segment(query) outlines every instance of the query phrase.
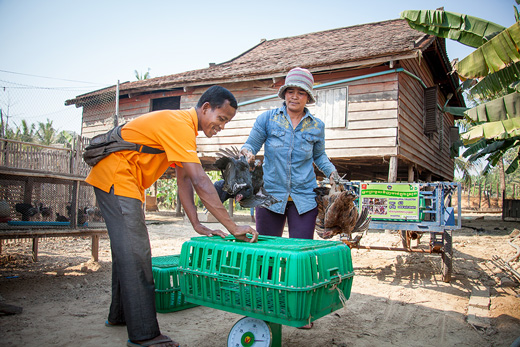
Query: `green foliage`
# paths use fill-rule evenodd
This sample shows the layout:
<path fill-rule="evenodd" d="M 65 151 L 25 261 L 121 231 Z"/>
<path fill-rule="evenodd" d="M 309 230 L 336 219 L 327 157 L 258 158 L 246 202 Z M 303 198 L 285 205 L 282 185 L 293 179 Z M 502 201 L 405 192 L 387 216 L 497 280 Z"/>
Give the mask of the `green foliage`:
<path fill-rule="evenodd" d="M 150 69 L 149 67 L 147 72 L 143 74 L 141 72 L 141 74 L 136 70 L 134 70 L 134 73 L 137 80 L 145 80 L 151 78 L 150 73 Z"/>
<path fill-rule="evenodd" d="M 169 210 L 175 209 L 176 203 L 177 190 L 177 186 L 176 179 L 159 179 L 157 182 L 157 193 L 156 193 L 158 205 L 159 208 Z"/>
<path fill-rule="evenodd" d="M 499 186 L 500 178 L 500 169 L 498 165 L 497 166 L 485 168 L 481 171 L 475 170 L 468 170 L 465 174 L 455 180 L 472 188 L 472 195 L 478 194 L 478 189 L 479 185 L 482 185 L 482 189 L 488 191 L 493 195 L 497 195 L 497 186 Z M 516 191 L 515 189 L 516 198 L 518 198 L 520 181 L 520 170 L 515 170 L 517 171 L 510 172 L 505 175 L 505 188 L 507 197 L 511 197 L 513 193 L 513 186 L 516 185 Z M 511 167 L 515 159 L 518 159 L 518 148 L 513 148 L 506 151 L 502 157 L 505 166 Z M 482 172 L 487 170 L 487 174 L 483 176 Z"/>
<path fill-rule="evenodd" d="M 407 20 L 410 26 L 414 29 L 432 35 L 444 38 L 455 40 L 463 44 L 476 48 L 484 44 L 488 38 L 498 32 L 502 32 L 505 28 L 498 24 L 475 17 L 457 13 L 439 10 L 408 10 L 401 12 L 400 17 Z"/>
<path fill-rule="evenodd" d="M 22 120 L 21 123 L 20 127 L 18 127 L 14 133 L 14 139 L 19 141 L 28 142 L 34 142 L 36 125 L 35 124 L 31 124 L 29 125 L 26 120 Z"/>
<path fill-rule="evenodd" d="M 176 179 L 161 179 L 157 181 L 157 195 L 158 205 L 160 209 L 165 209 L 170 210 L 175 208 L 176 204 L 177 190 L 177 186 Z M 212 182 L 214 182 L 221 179 L 221 173 L 218 171 L 208 171 L 206 173 Z M 205 209 L 205 208 L 199 196 L 195 192 L 194 197 L 194 201 L 196 206 L 201 209 Z M 249 210 L 242 208 L 239 204 L 235 204 L 234 207 L 235 210 Z M 223 204 L 226 209 L 228 208 L 230 201 L 225 201 Z"/>
<path fill-rule="evenodd" d="M 44 145 L 50 145 L 56 143 L 57 143 L 57 135 L 56 131 L 53 127 L 52 122 L 48 118 L 46 123 L 39 122 L 38 125 L 38 129 L 35 134 L 36 136 L 37 142 Z"/>
<path fill-rule="evenodd" d="M 518 150 L 520 134 L 520 113 L 519 108 L 520 94 L 515 91 L 519 84 L 520 78 L 519 66 L 520 60 L 520 25 L 518 11 L 514 6 L 517 22 L 508 28 L 479 18 L 440 10 L 419 10 L 403 11 L 400 17 L 407 20 L 410 27 L 428 34 L 450 39 L 477 49 L 454 66 L 461 80 L 471 80 L 462 85 L 478 106 L 463 112 L 470 125 L 469 130 L 460 135 L 464 145 L 469 146 L 463 155 L 471 161 L 486 158 L 489 164 L 484 168 L 483 173 L 491 172 L 494 167 L 501 162 L 505 153 L 510 150 Z M 506 172 L 513 172 L 518 166 L 518 160 L 512 160 Z M 454 109 L 450 111 L 460 113 L 461 109 Z M 480 80 L 476 86 L 474 79 Z"/>
<path fill-rule="evenodd" d="M 71 148 L 74 141 L 75 135 L 75 133 L 70 131 L 69 131 L 64 130 L 59 133 L 58 133 L 57 137 L 56 142 L 62 144 L 66 147 Z"/>
<path fill-rule="evenodd" d="M 518 62 L 508 66 L 503 69 L 488 75 L 482 79 L 475 85 L 465 89 L 475 98 L 476 98 L 482 102 L 486 102 L 506 95 L 516 91 L 520 93 L 520 89 L 515 89 L 520 79 L 520 63 Z M 465 80 L 468 81 L 477 81 L 475 80 Z"/>
<path fill-rule="evenodd" d="M 512 64 L 520 61 L 520 52 L 518 52 L 517 47 L 520 46 L 520 22 L 517 22 L 510 27 L 505 29 L 497 35 L 477 48 L 476 50 L 460 61 L 454 66 L 458 74 L 462 79 L 473 78 L 480 78 L 503 69 Z"/>

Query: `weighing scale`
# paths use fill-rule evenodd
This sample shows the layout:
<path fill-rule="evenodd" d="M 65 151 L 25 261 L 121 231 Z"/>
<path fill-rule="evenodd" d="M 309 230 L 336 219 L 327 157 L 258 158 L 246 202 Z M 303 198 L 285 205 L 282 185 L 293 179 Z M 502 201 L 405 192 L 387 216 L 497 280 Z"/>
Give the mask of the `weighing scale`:
<path fill-rule="evenodd" d="M 228 336 L 228 347 L 281 347 L 281 332 L 282 328 L 281 324 L 273 323 L 250 317 L 244 317 L 237 322 L 232 328 Z"/>

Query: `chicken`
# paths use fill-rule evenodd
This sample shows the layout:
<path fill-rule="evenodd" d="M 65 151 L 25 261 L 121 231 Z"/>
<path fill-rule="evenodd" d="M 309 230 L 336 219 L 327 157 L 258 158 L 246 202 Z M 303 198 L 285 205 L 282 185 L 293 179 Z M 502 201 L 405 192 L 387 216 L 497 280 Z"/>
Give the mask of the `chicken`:
<path fill-rule="evenodd" d="M 357 196 L 353 190 L 345 190 L 344 185 L 340 184 L 336 188 L 318 187 L 314 189 L 318 206 L 318 215 L 316 223 L 316 230 L 319 236 L 324 239 L 328 239 L 340 233 L 350 235 L 356 232 L 363 232 L 367 230 L 371 219 L 368 215 L 368 209 L 363 209 L 360 215 L 354 202 Z"/>
<path fill-rule="evenodd" d="M 78 209 L 76 215 L 77 225 L 82 225 L 86 223 L 87 221 L 87 217 L 88 217 L 84 210 L 85 209 Z M 68 217 L 71 218 L 72 212 L 72 208 L 70 202 L 66 207 Z"/>
<path fill-rule="evenodd" d="M 87 215 L 89 220 L 100 222 L 98 221 L 103 221 L 103 218 L 101 212 L 99 208 L 94 206 L 92 207 L 87 206 L 85 207 L 84 208 L 84 213 Z"/>
<path fill-rule="evenodd" d="M 39 211 L 37 207 L 27 203 L 16 203 L 15 206 L 15 210 L 20 213 L 22 214 L 22 221 L 29 221 L 29 219 L 39 213 Z"/>
<path fill-rule="evenodd" d="M 44 206 L 43 203 L 39 203 L 38 206 L 39 212 L 40 212 L 42 217 L 45 218 L 47 218 L 51 216 L 52 214 L 52 208 L 50 207 Z"/>
<path fill-rule="evenodd" d="M 233 147 L 230 149 L 221 149 L 219 153 L 219 159 L 215 162 L 215 166 L 221 170 L 223 180 L 215 182 L 214 185 L 222 202 L 230 198 L 234 198 L 243 208 L 249 208 L 258 206 L 267 207 L 279 201 L 271 195 L 266 192 L 263 186 L 263 173 L 261 161 L 257 160 L 253 163 L 249 164 L 244 156 L 241 156 L 237 148 Z"/>
<path fill-rule="evenodd" d="M 66 217 L 62 215 L 60 215 L 57 211 L 56 213 L 56 219 L 54 219 L 58 222 L 69 222 L 69 219 Z"/>
<path fill-rule="evenodd" d="M 222 186 L 222 190 L 228 193 L 232 197 L 234 197 L 239 203 L 242 198 L 247 198 L 253 194 L 253 188 L 249 164 L 244 156 L 240 156 L 237 148 L 232 146 L 232 149 L 224 149 L 218 154 L 220 158 L 216 160 L 215 165 L 221 171 L 224 182 Z"/>

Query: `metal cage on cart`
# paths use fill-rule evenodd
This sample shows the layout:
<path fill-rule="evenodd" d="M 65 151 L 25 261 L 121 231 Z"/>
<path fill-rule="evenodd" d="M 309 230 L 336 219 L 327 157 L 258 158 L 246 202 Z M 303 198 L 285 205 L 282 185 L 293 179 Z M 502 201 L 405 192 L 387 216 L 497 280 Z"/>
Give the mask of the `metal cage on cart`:
<path fill-rule="evenodd" d="M 377 183 L 381 185 L 393 186 L 400 184 L 412 186 L 417 188 L 417 214 L 410 218 L 393 219 L 380 215 L 381 218 L 372 218 L 368 229 L 377 230 L 394 230 L 400 232 L 402 247 L 392 247 L 361 245 L 362 234 L 354 238 L 342 234 L 341 240 L 351 248 L 379 250 L 432 253 L 440 254 L 442 260 L 441 269 L 442 281 L 450 282 L 452 274 L 453 262 L 452 231 L 461 228 L 461 187 L 459 183 L 453 182 L 431 182 L 429 183 Z M 358 195 L 358 208 L 363 206 L 362 196 L 363 190 L 363 185 L 370 184 L 365 182 L 344 182 L 345 186 L 349 189 L 353 189 Z M 428 248 L 415 248 L 411 246 L 411 241 L 420 237 L 423 233 L 430 233 L 430 239 Z M 452 199 L 457 192 L 456 209 Z"/>

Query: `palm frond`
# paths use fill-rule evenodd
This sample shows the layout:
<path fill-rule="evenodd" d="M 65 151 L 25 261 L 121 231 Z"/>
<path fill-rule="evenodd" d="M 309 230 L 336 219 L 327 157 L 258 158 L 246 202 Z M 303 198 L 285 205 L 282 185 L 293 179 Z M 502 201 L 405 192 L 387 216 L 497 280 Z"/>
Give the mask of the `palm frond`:
<path fill-rule="evenodd" d="M 485 37 L 501 32 L 506 28 L 498 24 L 475 17 L 457 13 L 439 10 L 407 10 L 400 13 L 400 17 L 407 20 L 409 25 L 414 29 L 428 34 L 450 39 L 457 41 L 468 46 L 476 48 L 482 46 L 486 41 Z"/>

